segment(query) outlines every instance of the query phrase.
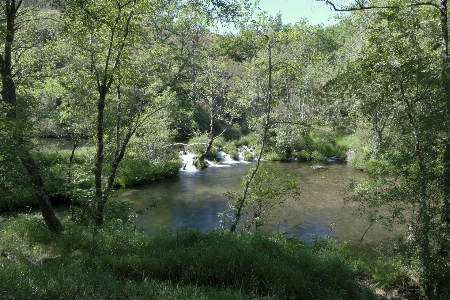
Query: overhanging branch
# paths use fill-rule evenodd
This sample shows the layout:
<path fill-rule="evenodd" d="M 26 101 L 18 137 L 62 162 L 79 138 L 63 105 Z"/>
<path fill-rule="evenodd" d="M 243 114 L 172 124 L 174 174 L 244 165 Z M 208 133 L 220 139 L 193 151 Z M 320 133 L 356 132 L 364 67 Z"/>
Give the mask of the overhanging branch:
<path fill-rule="evenodd" d="M 316 0 L 320 2 L 325 2 L 325 4 L 331 6 L 333 10 L 338 12 L 359 11 L 363 10 L 380 9 L 400 9 L 404 7 L 427 6 L 431 6 L 436 8 L 440 10 L 441 9 L 439 5 L 435 3 L 430 1 L 420 2 L 408 4 L 404 6 L 394 5 L 379 5 L 381 6 L 375 5 L 365 6 L 359 1 L 354 1 L 356 2 L 353 6 L 345 7 L 339 7 L 334 4 L 333 1 L 325 0 Z"/>

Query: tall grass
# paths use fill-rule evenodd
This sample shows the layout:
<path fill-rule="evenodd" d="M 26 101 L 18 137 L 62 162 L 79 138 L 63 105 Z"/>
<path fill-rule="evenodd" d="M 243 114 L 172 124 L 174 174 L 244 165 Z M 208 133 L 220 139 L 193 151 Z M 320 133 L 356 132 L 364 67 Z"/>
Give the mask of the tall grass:
<path fill-rule="evenodd" d="M 298 240 L 267 236 L 257 233 L 242 232 L 234 234 L 221 230 L 216 230 L 205 233 L 187 230 L 157 235 L 148 235 L 144 231 L 118 221 L 110 222 L 102 229 L 74 224 L 65 219 L 65 231 L 60 235 L 52 235 L 38 215 L 27 215 L 15 219 L 1 220 L 0 225 L 2 259 L 0 261 L 0 298 L 39 298 L 108 299 L 112 298 L 155 299 L 375 299 L 369 290 L 358 283 L 358 276 L 340 253 L 338 248 L 332 241 L 321 241 L 311 245 L 307 245 Z"/>

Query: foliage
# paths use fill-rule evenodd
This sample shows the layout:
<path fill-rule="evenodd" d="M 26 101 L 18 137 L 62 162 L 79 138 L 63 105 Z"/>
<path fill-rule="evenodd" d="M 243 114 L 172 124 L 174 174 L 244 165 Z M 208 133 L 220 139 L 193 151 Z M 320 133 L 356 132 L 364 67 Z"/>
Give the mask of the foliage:
<path fill-rule="evenodd" d="M 260 142 L 259 137 L 255 134 L 251 134 L 240 137 L 235 143 L 235 146 L 238 147 L 242 146 L 246 146 L 250 148 L 252 147 L 256 147 Z"/>
<path fill-rule="evenodd" d="M 348 141 L 350 136 L 346 133 L 325 130 L 323 129 L 317 129 L 303 132 L 294 138 L 293 138 L 291 143 L 287 147 L 281 148 L 274 146 L 272 148 L 284 160 L 295 159 L 299 161 L 309 161 L 314 160 L 321 161 L 325 161 L 326 157 L 337 156 L 340 161 L 344 162 L 346 157 L 346 153 L 349 149 L 353 149 L 351 142 Z M 273 145 L 277 142 L 271 144 Z"/>
<path fill-rule="evenodd" d="M 281 161 L 285 159 L 286 158 L 276 152 L 270 151 L 272 152 L 267 152 L 264 154 L 263 155 L 263 159 L 271 161 Z"/>
<path fill-rule="evenodd" d="M 208 135 L 206 134 L 199 134 L 189 139 L 188 144 L 188 149 L 194 152 L 195 154 L 200 155 L 204 152 L 209 141 Z M 207 156 L 208 160 L 209 158 L 215 159 L 217 152 L 217 148 L 215 147 L 211 147 Z"/>
<path fill-rule="evenodd" d="M 90 172 L 90 163 L 92 159 L 94 150 L 90 147 L 80 147 L 74 152 L 73 163 L 68 163 L 72 154 L 70 150 L 51 150 L 45 148 L 32 153 L 36 162 L 40 167 L 45 184 L 45 188 L 52 201 L 61 201 L 75 205 L 71 209 L 83 215 L 82 209 L 91 209 L 92 196 L 93 178 Z M 130 152 L 119 169 L 115 185 L 122 187 L 130 187 L 155 180 L 172 176 L 178 172 L 180 163 L 178 159 L 172 151 L 170 157 L 154 157 L 152 161 L 144 154 L 138 154 Z M 26 176 L 21 175 L 25 172 L 18 161 L 9 161 L 1 166 L 4 178 L 0 191 L 0 195 L 4 196 L 1 202 L 0 210 L 12 210 L 18 208 L 33 207 L 37 206 L 35 192 L 28 186 Z M 16 172 L 18 176 L 10 176 Z"/>
<path fill-rule="evenodd" d="M 253 229 L 257 230 L 273 217 L 282 209 L 288 207 L 288 204 L 299 199 L 301 190 L 299 181 L 294 175 L 287 173 L 282 174 L 278 168 L 278 164 L 262 164 L 257 172 L 254 176 L 252 181 L 248 186 L 247 197 L 242 209 L 242 214 L 244 218 L 241 228 L 247 230 Z M 226 225 L 233 220 L 236 211 L 236 207 L 240 199 L 240 194 L 233 192 L 226 193 L 229 211 L 220 215 L 225 218 L 222 222 Z M 245 186 L 252 171 L 251 168 L 242 179 L 242 186 Z"/>
<path fill-rule="evenodd" d="M 175 175 L 178 171 L 180 167 L 180 161 L 176 158 L 169 160 L 152 162 L 145 157 L 141 157 L 137 158 L 125 158 L 120 167 L 116 179 L 117 184 L 122 187 L 129 187 L 152 181 L 158 179 L 169 177 Z"/>
<path fill-rule="evenodd" d="M 381 222 L 389 226 L 395 222 L 408 226 L 408 233 L 391 248 L 378 255 L 386 263 L 373 272 L 378 286 L 387 286 L 401 282 L 419 286 L 425 296 L 448 297 L 448 255 L 450 248 L 450 164 L 449 111 L 448 30 L 445 1 L 411 2 L 400 0 L 357 2 L 388 6 L 383 9 L 354 11 L 334 26 L 310 26 L 304 21 L 284 26 L 281 15 L 270 17 L 263 13 L 253 22 L 240 22 L 239 32 L 222 36 L 210 32 L 216 18 L 227 20 L 250 16 L 248 1 L 197 0 L 189 1 L 67 1 L 54 1 L 59 10 L 44 9 L 44 1 L 27 1 L 16 14 L 9 11 L 5 1 L 4 12 L 13 17 L 0 24 L 0 35 L 5 51 L 0 56 L 2 76 L 2 100 L 0 110 L 0 210 L 36 205 L 38 199 L 32 187 L 41 187 L 40 194 L 71 201 L 72 219 L 82 224 L 90 224 L 94 210 L 107 202 L 105 216 L 121 225 L 128 220 L 123 213 L 130 207 L 112 198 L 112 187 L 130 186 L 174 174 L 180 165 L 169 145 L 189 140 L 190 148 L 200 157 L 199 168 L 207 166 L 201 159 L 215 160 L 219 150 L 232 154 L 237 147 L 245 146 L 255 151 L 244 150 L 244 159 L 249 161 L 263 149 L 257 159 L 312 161 L 334 156 L 371 175 L 371 181 L 352 186 L 354 194 L 347 200 L 360 203 L 360 215 L 372 223 Z M 258 262 L 250 265 L 253 277 L 245 278 L 243 262 L 236 258 L 237 270 L 222 262 L 222 273 L 212 270 L 213 259 L 208 247 L 216 247 L 210 236 L 185 231 L 180 238 L 190 240 L 189 255 L 179 249 L 173 249 L 179 260 L 161 255 L 161 266 L 147 258 L 142 259 L 143 265 L 157 270 L 157 279 L 143 280 L 146 271 L 138 265 L 140 258 L 126 253 L 121 257 L 105 255 L 102 261 L 85 260 L 66 276 L 74 282 L 66 283 L 56 268 L 57 263 L 71 264 L 57 255 L 42 264 L 61 277 L 39 283 L 38 291 L 24 287 L 27 297 L 76 297 L 78 292 L 86 290 L 86 298 L 99 293 L 111 297 L 145 295 L 144 288 L 165 287 L 176 295 L 215 292 L 224 297 L 229 292 L 236 297 L 293 297 L 287 289 L 315 295 L 317 289 L 301 285 L 294 287 L 293 281 L 309 280 L 287 268 L 283 282 L 265 278 L 259 264 L 274 258 L 265 252 L 255 259 L 247 246 L 236 249 L 243 257 Z M 242 200 L 247 218 L 243 227 L 261 226 L 269 212 L 285 203 L 282 196 L 298 188 L 291 180 L 265 170 L 257 175 L 256 170 L 246 181 L 249 200 L 230 194 L 230 198 Z M 37 150 L 33 143 L 44 137 L 66 137 L 73 143 L 96 140 L 97 148 L 77 148 L 73 157 L 70 150 Z M 41 271 L 23 255 L 21 268 L 8 283 L 19 286 L 25 271 L 37 274 Z M 163 280 L 204 285 L 225 282 L 224 290 L 219 292 L 197 287 L 181 289 Z M 122 283 L 133 277 L 128 288 L 136 287 L 137 293 L 122 295 L 120 289 L 108 289 L 106 282 Z M 246 234 L 234 237 L 214 232 L 225 246 Z M 191 254 L 200 263 L 187 265 L 183 259 Z M 102 287 L 102 292 L 86 286 L 82 279 Z M 22 298 L 21 293 L 8 290 L 7 297 Z M 264 267 L 271 272 L 283 272 L 268 263 Z M 112 272 L 99 279 L 103 265 Z M 115 246 L 110 240 L 98 253 Z M 107 241 L 106 229 L 95 233 Z M 28 226 L 37 232 L 37 222 L 32 221 Z M 263 248 L 272 246 L 264 242 L 254 242 Z M 330 291 L 329 298 L 345 297 Z M 51 284 L 56 284 L 58 291 L 53 296 Z M 48 236 L 47 241 L 56 241 L 60 238 Z M 200 244 L 205 250 L 205 257 L 200 253 Z M 76 273 L 80 266 L 86 275 Z M 67 296 L 61 286 L 68 285 Z M 16 25 L 7 30 L 14 18 Z M 26 160 L 37 165 L 23 164 Z"/>
<path fill-rule="evenodd" d="M 441 53 L 444 59 L 448 56 L 439 52 L 438 39 L 447 44 L 448 26 L 436 27 L 418 26 L 441 11 L 427 4 L 423 7 L 404 6 L 401 1 L 391 1 L 398 9 L 375 11 L 366 19 L 359 11 L 350 19 L 360 26 L 364 39 L 355 55 L 355 59 L 349 60 L 344 72 L 337 75 L 335 82 L 353 103 L 351 107 L 352 114 L 359 117 L 357 134 L 362 138 L 358 153 L 351 159 L 351 163 L 369 170 L 372 176 L 368 182 L 354 186 L 354 193 L 350 200 L 360 203 L 360 213 L 365 215 L 370 223 L 381 222 L 387 225 L 397 222 L 408 225 L 408 249 L 398 253 L 411 281 L 417 284 L 425 298 L 446 297 L 447 289 L 441 282 L 448 274 L 441 266 L 448 263 L 448 221 L 444 218 L 448 210 L 448 161 L 449 145 L 444 137 L 449 137 L 445 121 L 448 117 L 447 112 L 440 107 L 449 101 L 446 86 L 448 86 L 448 67 L 437 58 Z M 444 27 L 446 32 L 439 32 Z"/>
<path fill-rule="evenodd" d="M 4 157 L 0 156 L 0 198 L 2 199 L 0 202 L 0 211 L 10 210 L 38 205 L 37 204 L 35 190 L 30 186 L 28 177 L 24 175 L 25 171 L 18 160 L 11 160 Z"/>
<path fill-rule="evenodd" d="M 88 299 L 94 296 L 101 299 L 120 297 L 139 299 L 157 298 L 210 299 L 290 299 L 308 295 L 317 299 L 338 299 L 343 297 L 357 299 L 376 299 L 369 290 L 358 283 L 358 276 L 341 255 L 338 247 L 332 241 L 325 241 L 309 246 L 298 240 L 287 238 L 283 235 L 271 237 L 260 234 L 243 232 L 231 235 L 221 230 L 203 233 L 187 230 L 159 235 L 148 235 L 142 231 L 119 221 L 107 222 L 101 230 L 71 223 L 65 217 L 65 232 L 58 236 L 49 234 L 39 216 L 29 215 L 1 221 L 0 226 L 2 256 L 0 260 L 0 278 L 2 282 L 2 297 L 10 298 L 45 297 L 58 297 Z"/>

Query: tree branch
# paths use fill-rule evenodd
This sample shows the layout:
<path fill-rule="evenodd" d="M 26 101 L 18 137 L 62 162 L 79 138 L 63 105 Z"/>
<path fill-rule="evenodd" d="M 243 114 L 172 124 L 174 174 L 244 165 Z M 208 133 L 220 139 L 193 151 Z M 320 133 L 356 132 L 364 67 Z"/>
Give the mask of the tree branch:
<path fill-rule="evenodd" d="M 375 9 L 400 9 L 403 7 L 396 5 L 389 5 L 385 6 L 383 5 L 379 6 L 375 5 L 366 6 L 361 3 L 357 0 L 355 4 L 355 6 L 343 7 L 337 7 L 332 1 L 326 0 L 315 0 L 321 2 L 325 2 L 325 4 L 331 6 L 334 11 L 340 12 L 357 11 Z M 440 10 L 441 9 L 439 5 L 430 1 L 426 1 L 424 2 L 419 2 L 405 5 L 405 7 L 426 6 L 431 6 L 436 8 Z"/>

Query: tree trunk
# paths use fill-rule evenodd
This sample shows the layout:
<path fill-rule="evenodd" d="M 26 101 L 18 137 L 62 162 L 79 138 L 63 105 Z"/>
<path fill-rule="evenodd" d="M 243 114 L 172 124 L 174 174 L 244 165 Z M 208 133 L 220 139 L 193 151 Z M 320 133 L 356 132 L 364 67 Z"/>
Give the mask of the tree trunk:
<path fill-rule="evenodd" d="M 210 108 L 210 123 L 209 140 L 207 146 L 205 150 L 202 154 L 199 159 L 200 161 L 204 161 L 205 158 L 207 154 L 210 150 L 212 146 L 214 139 L 214 131 L 213 133 L 214 127 L 214 115 L 212 110 L 214 109 Z"/>
<path fill-rule="evenodd" d="M 50 230 L 55 233 L 60 233 L 63 229 L 63 227 L 59 220 L 56 216 L 50 202 L 47 194 L 44 188 L 44 184 L 37 165 L 32 158 L 28 151 L 24 152 L 26 153 L 21 153 L 19 157 L 29 176 L 30 176 L 30 180 L 33 187 L 39 194 L 38 197 L 38 202 L 43 218 L 47 225 Z"/>
<path fill-rule="evenodd" d="M 34 161 L 27 147 L 24 138 L 23 120 L 18 119 L 20 109 L 17 103 L 16 87 L 12 74 L 12 45 L 14 41 L 15 27 L 15 20 L 22 1 L 8 0 L 5 3 L 6 26 L 7 32 L 5 38 L 4 54 L 0 56 L 0 68 L 2 84 L 2 88 L 1 92 L 3 103 L 7 109 L 7 113 L 6 117 L 19 128 L 15 129 L 14 142 L 16 142 L 18 149 L 18 155 L 21 162 L 30 177 L 31 184 L 38 193 L 38 201 L 42 215 L 48 227 L 52 232 L 59 233 L 63 230 L 63 227 L 58 218 L 57 218 L 51 205 L 47 194 L 45 190 L 43 181 L 39 171 L 38 165 Z"/>
<path fill-rule="evenodd" d="M 105 102 L 107 90 L 108 89 L 104 88 L 99 92 L 99 98 L 97 102 L 97 131 L 96 135 L 97 143 L 95 160 L 94 165 L 94 179 L 95 195 L 97 203 L 96 208 L 95 222 L 97 226 L 103 225 L 103 215 L 106 204 L 107 199 L 103 192 L 102 185 L 102 176 L 103 172 L 102 167 L 104 155 L 104 116 Z"/>
<path fill-rule="evenodd" d="M 122 142 L 120 140 L 121 119 L 120 114 L 121 114 L 120 99 L 120 89 L 118 86 L 117 90 L 118 104 L 117 108 L 116 131 L 116 145 L 111 164 L 111 168 L 105 185 L 102 189 L 102 169 L 101 169 L 103 158 L 103 154 L 100 155 L 99 149 L 103 149 L 103 130 L 99 124 L 103 122 L 103 118 L 99 119 L 97 140 L 97 150 L 98 148 L 96 163 L 96 174 L 95 172 L 96 179 L 95 183 L 97 203 L 96 218 L 96 226 L 102 226 L 104 218 L 104 210 L 107 202 L 108 192 L 112 190 L 118 167 L 125 154 L 126 148 L 131 138 L 141 123 L 138 119 L 135 125 L 128 130 Z M 103 109 L 99 105 L 99 116 L 104 114 L 104 99 L 103 101 Z M 97 169 L 97 164 L 101 168 Z M 100 113 L 100 107 L 103 111 Z"/>

